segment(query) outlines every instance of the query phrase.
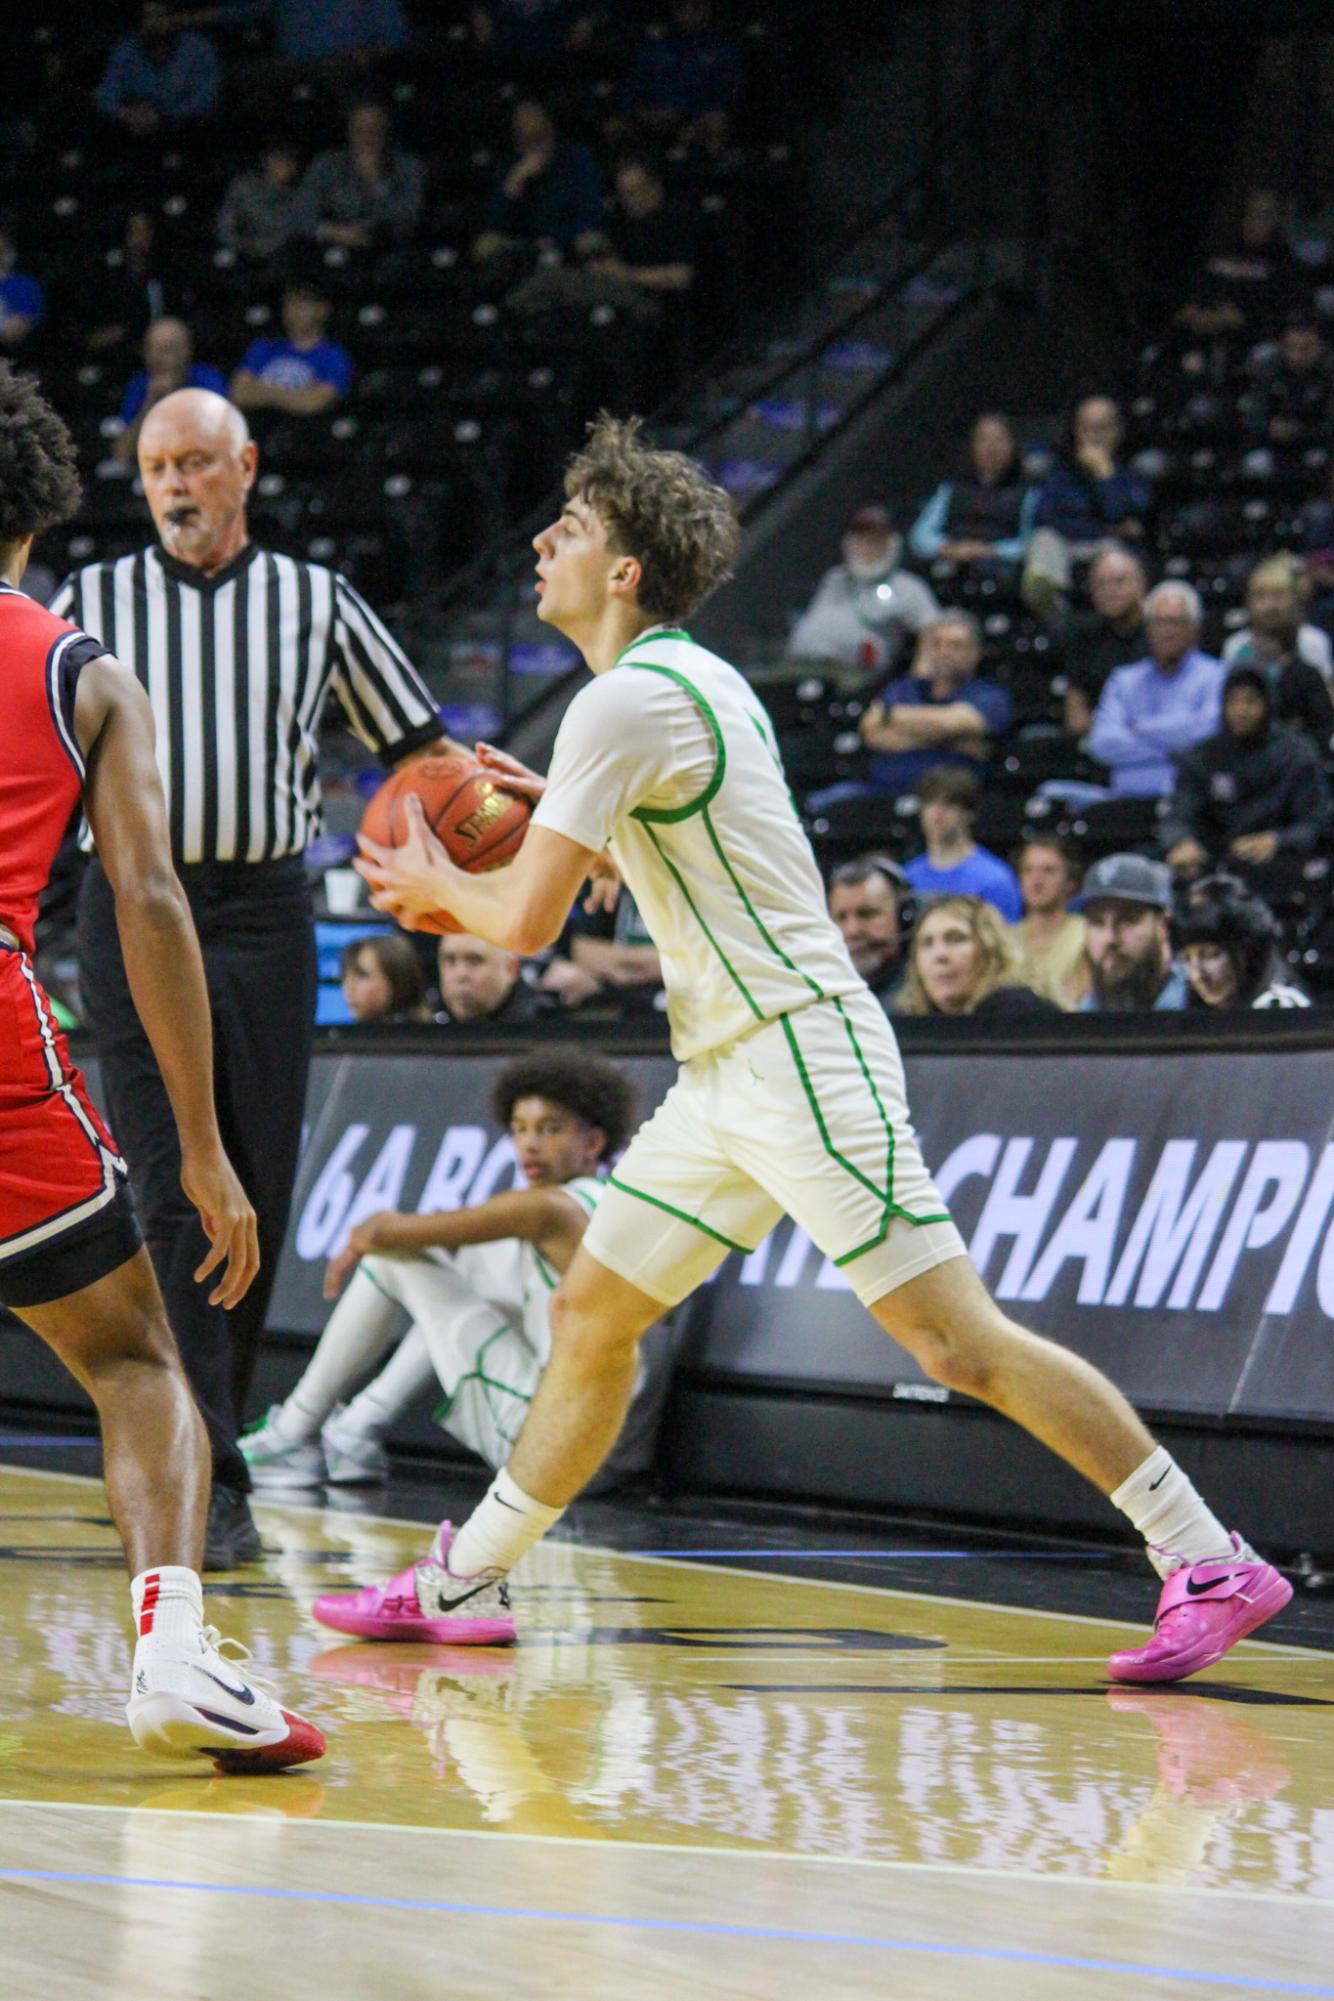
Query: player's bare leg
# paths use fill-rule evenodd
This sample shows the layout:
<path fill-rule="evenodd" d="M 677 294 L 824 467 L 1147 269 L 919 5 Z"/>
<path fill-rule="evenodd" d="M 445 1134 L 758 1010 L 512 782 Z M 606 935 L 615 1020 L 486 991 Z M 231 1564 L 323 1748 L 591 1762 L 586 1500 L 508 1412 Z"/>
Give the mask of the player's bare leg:
<path fill-rule="evenodd" d="M 987 1403 L 1011 1418 L 1109 1496 L 1155 1451 L 1153 1439 L 1125 1397 L 1101 1372 L 1066 1348 L 1035 1335 L 1008 1318 L 990 1296 L 969 1258 L 956 1256 L 876 1300 L 870 1310 L 880 1325 L 935 1381 Z"/>
<path fill-rule="evenodd" d="M 1124 1396 L 1104 1375 L 1070 1351 L 1031 1333 L 1009 1319 L 990 1297 L 970 1260 L 957 1256 L 874 1301 L 871 1310 L 881 1326 L 937 1381 L 986 1402 L 1018 1423 L 1104 1492 L 1144 1536 L 1151 1560 L 1164 1580 L 1154 1632 L 1146 1646 L 1113 1654 L 1109 1670 L 1119 1681 L 1175 1681 L 1216 1661 L 1233 1645 L 1286 1605 L 1292 1594 L 1287 1581 L 1218 1520 L 1165 1448 L 1158 1447 Z"/>
<path fill-rule="evenodd" d="M 107 1499 L 128 1560 L 137 1639 L 127 1717 L 140 1747 L 165 1756 L 210 1755 L 221 1771 L 245 1773 L 281 1769 L 322 1755 L 326 1744 L 318 1729 L 280 1706 L 244 1672 L 244 1648 L 222 1654 L 217 1633 L 204 1625 L 200 1571 L 211 1470 L 207 1434 L 184 1375 L 146 1249 L 92 1284 L 51 1302 L 15 1310 L 49 1344 L 94 1401 L 101 1426 Z"/>
<path fill-rule="evenodd" d="M 482 1634 L 496 1634 L 503 1619 L 514 1637 L 504 1576 L 557 1519 L 605 1461 L 621 1431 L 635 1386 L 638 1338 L 664 1313 L 663 1304 L 614 1274 L 581 1246 L 550 1302 L 551 1352 L 514 1449 L 477 1508 L 457 1534 L 443 1523 L 427 1559 L 414 1568 L 420 1612 L 433 1628 L 431 1637 L 465 1643 Z"/>
<path fill-rule="evenodd" d="M 634 1388 L 639 1338 L 663 1315 L 663 1305 L 610 1270 L 581 1246 L 550 1302 L 551 1354 L 509 1461 L 508 1470 L 517 1485 L 547 1508 L 561 1509 L 570 1503 L 605 1462 L 621 1431 Z"/>
<path fill-rule="evenodd" d="M 88 1287 L 50 1303 L 16 1309 L 23 1320 L 50 1345 L 93 1400 L 101 1427 L 108 1503 L 133 1577 L 155 1564 L 200 1569 L 210 1477 L 208 1439 L 179 1360 L 147 1251 L 142 1248 L 126 1263 Z"/>

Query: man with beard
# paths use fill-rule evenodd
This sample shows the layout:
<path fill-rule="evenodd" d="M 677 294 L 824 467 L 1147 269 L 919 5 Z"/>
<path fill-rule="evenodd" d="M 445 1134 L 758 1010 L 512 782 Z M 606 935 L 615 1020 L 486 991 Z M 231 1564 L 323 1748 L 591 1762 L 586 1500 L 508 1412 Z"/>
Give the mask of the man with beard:
<path fill-rule="evenodd" d="M 1188 1003 L 1186 976 L 1173 960 L 1169 924 L 1172 901 L 1172 877 L 1166 865 L 1133 853 L 1105 856 L 1087 871 L 1080 896 L 1070 906 L 1082 912 L 1086 923 L 1085 951 L 1090 986 L 1079 1011 L 1181 1011 Z"/>
<path fill-rule="evenodd" d="M 868 671 L 891 666 L 898 656 L 906 635 L 919 635 L 940 610 L 930 586 L 901 568 L 904 546 L 883 506 L 869 504 L 858 507 L 849 521 L 842 542 L 842 561 L 824 573 L 816 593 L 792 629 L 787 650 L 791 658 L 833 659 Z"/>

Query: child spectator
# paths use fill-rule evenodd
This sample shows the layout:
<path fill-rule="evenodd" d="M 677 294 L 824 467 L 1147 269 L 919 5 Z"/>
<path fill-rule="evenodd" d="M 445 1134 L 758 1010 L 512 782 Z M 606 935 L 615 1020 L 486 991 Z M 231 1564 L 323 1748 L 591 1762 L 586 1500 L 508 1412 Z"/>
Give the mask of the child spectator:
<path fill-rule="evenodd" d="M 1018 882 L 1009 864 L 974 840 L 972 830 L 982 800 L 978 780 L 969 770 L 947 765 L 927 773 L 920 784 L 919 817 L 926 850 L 905 864 L 905 875 L 918 896 L 979 896 L 995 906 L 1007 923 L 1017 923 L 1024 909 Z"/>
<path fill-rule="evenodd" d="M 245 411 L 270 410 L 297 417 L 321 414 L 341 399 L 351 385 L 352 363 L 346 350 L 325 336 L 332 305 L 317 280 L 294 280 L 287 285 L 282 302 L 283 336 L 257 339 L 246 351 L 232 379 L 230 394 L 237 406 Z"/>

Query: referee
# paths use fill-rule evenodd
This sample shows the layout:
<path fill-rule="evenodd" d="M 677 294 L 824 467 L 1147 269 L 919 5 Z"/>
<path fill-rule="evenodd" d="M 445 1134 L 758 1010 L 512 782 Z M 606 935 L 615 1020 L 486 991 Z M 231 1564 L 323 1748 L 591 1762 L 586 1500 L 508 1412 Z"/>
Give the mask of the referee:
<path fill-rule="evenodd" d="M 437 711 L 424 685 L 390 634 L 345 578 L 326 568 L 263 550 L 249 540 L 246 506 L 258 459 L 241 412 L 211 390 L 181 389 L 154 405 L 140 432 L 138 462 L 159 545 L 80 569 L 63 583 L 51 605 L 133 666 L 152 703 L 175 862 L 200 938 L 214 1023 L 217 1102 L 224 1143 L 257 1214 L 261 1270 L 243 1303 L 225 1314 L 193 1280 L 207 1243 L 181 1187 L 179 1146 L 165 1088 L 137 1014 L 120 951 L 110 883 L 95 860 L 81 885 L 78 925 L 82 991 L 100 1062 L 111 1124 L 125 1155 L 168 1315 L 209 1433 L 214 1461 L 206 1562 L 214 1570 L 259 1558 L 260 1543 L 246 1497 L 251 1482 L 237 1440 L 287 1223 L 300 1145 L 316 995 L 314 928 L 302 852 L 321 826 L 316 736 L 327 697 L 335 693 L 353 730 L 382 762 L 393 764 L 441 742 Z"/>

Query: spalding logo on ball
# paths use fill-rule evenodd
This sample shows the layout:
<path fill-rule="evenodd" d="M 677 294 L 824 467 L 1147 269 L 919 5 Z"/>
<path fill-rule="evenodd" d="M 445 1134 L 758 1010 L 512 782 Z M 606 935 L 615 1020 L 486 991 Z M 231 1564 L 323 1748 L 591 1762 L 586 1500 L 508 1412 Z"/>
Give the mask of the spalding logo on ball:
<path fill-rule="evenodd" d="M 473 874 L 508 865 L 522 844 L 531 816 L 531 802 L 499 785 L 473 755 L 458 750 L 414 759 L 394 772 L 366 803 L 360 830 L 373 840 L 392 849 L 404 844 L 409 830 L 405 801 L 411 793 L 420 797 L 426 821 L 456 865 Z M 464 928 L 448 913 L 443 911 L 416 918 L 414 928 L 435 933 L 456 932 Z"/>

